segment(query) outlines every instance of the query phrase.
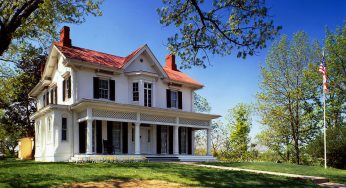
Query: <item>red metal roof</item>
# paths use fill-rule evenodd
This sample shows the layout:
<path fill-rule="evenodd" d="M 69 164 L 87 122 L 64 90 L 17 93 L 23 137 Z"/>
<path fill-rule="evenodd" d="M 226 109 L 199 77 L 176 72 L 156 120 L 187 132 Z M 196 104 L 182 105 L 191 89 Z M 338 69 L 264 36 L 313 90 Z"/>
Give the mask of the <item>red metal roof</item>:
<path fill-rule="evenodd" d="M 95 64 L 107 66 L 108 67 L 120 69 L 144 47 L 143 46 L 134 51 L 126 57 L 122 57 L 114 55 L 104 53 L 88 49 L 73 46 L 69 47 L 67 46 L 63 46 L 58 42 L 53 43 L 65 57 Z M 178 82 L 183 83 L 191 84 L 199 87 L 203 87 L 203 85 L 178 70 L 173 70 L 165 66 L 163 69 L 168 76 L 170 80 Z"/>
<path fill-rule="evenodd" d="M 174 81 L 190 84 L 195 85 L 199 87 L 203 87 L 204 86 L 197 81 L 193 79 L 187 75 L 183 73 L 178 70 L 173 70 L 165 66 L 164 68 L 163 66 L 164 71 L 166 72 L 169 78 L 170 79 Z"/>
<path fill-rule="evenodd" d="M 69 47 L 60 45 L 58 42 L 54 43 L 54 44 L 67 58 L 79 60 L 95 64 L 102 65 L 110 67 L 119 69 L 121 68 L 133 57 L 143 48 L 143 46 L 139 48 L 126 57 L 122 57 L 114 55 L 104 53 L 88 49 L 73 46 Z"/>

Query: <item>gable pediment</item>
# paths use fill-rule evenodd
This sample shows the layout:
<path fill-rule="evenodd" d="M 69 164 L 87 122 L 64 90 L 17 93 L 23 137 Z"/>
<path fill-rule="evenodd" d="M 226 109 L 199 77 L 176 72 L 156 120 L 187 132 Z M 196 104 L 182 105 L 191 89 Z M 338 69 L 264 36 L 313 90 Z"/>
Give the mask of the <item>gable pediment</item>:
<path fill-rule="evenodd" d="M 151 51 L 147 45 L 146 45 L 141 49 L 142 50 L 135 55 L 124 67 L 123 69 L 125 74 L 134 73 L 146 73 L 150 74 L 155 75 L 162 78 L 167 78 L 167 76 L 161 65 Z"/>

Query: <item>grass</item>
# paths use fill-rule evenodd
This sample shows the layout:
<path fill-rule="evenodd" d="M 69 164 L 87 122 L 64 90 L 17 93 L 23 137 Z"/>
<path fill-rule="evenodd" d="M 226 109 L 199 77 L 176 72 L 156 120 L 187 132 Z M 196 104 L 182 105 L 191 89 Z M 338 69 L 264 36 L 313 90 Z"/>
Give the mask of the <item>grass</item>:
<path fill-rule="evenodd" d="M 79 182 L 100 181 L 115 179 L 127 181 L 132 179 L 149 180 L 160 180 L 182 184 L 187 186 L 200 187 L 317 187 L 312 182 L 277 176 L 273 176 L 256 174 L 241 172 L 204 168 L 188 165 L 168 163 L 118 163 L 120 164 L 102 163 L 93 164 L 91 163 L 78 164 L 72 163 L 45 163 L 30 161 L 5 160 L 0 162 L 0 187 L 56 187 L 65 183 Z"/>
<path fill-rule="evenodd" d="M 291 164 L 283 163 L 261 162 L 216 162 L 214 163 L 203 163 L 205 164 L 234 167 L 249 169 L 260 170 L 266 171 L 279 172 L 295 174 L 311 176 L 317 176 L 326 177 L 330 179 L 331 181 L 341 183 L 346 183 L 346 170 L 331 168 L 324 169 L 323 167 L 317 166 L 308 166 Z"/>

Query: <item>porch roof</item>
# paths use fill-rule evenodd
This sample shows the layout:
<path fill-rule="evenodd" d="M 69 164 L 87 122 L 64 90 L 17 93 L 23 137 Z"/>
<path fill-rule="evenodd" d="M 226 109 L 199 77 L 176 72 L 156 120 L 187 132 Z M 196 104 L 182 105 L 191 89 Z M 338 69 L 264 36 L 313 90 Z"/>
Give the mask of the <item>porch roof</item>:
<path fill-rule="evenodd" d="M 122 104 L 105 101 L 101 100 L 93 99 L 83 99 L 70 106 L 70 110 L 82 111 L 86 109 L 86 108 L 101 109 L 116 110 L 127 111 L 144 113 L 157 114 L 163 114 L 166 116 L 176 116 L 186 118 L 190 118 L 204 120 L 209 120 L 216 119 L 222 116 L 218 115 L 192 112 L 183 111 L 175 109 L 169 109 L 153 107 L 148 107 L 136 105 L 128 104 Z"/>

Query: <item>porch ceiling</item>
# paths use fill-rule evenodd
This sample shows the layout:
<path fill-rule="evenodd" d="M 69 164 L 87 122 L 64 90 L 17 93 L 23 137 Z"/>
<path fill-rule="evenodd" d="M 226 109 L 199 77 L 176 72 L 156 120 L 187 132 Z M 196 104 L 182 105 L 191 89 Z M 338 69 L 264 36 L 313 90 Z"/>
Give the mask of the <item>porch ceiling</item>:
<path fill-rule="evenodd" d="M 158 115 L 162 115 L 176 117 L 185 118 L 189 118 L 201 120 L 210 120 L 215 119 L 221 117 L 220 115 L 208 114 L 191 112 L 181 111 L 182 110 L 167 109 L 151 107 L 147 107 L 143 106 L 127 104 L 111 103 L 106 101 L 89 99 L 82 99 L 82 100 L 75 104 L 71 106 L 71 109 L 80 112 L 89 108 L 103 110 L 109 110 L 127 112 L 137 112 L 147 114 Z"/>

